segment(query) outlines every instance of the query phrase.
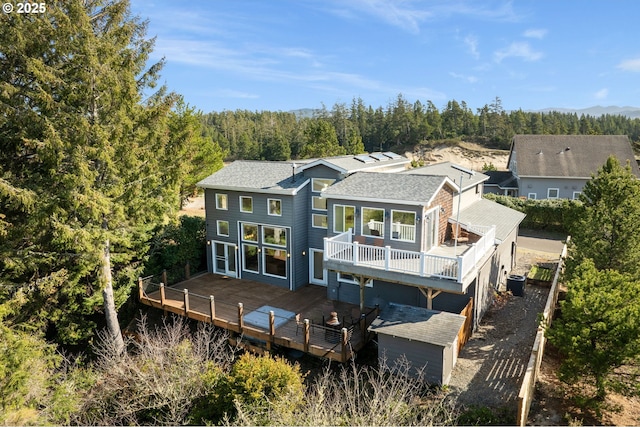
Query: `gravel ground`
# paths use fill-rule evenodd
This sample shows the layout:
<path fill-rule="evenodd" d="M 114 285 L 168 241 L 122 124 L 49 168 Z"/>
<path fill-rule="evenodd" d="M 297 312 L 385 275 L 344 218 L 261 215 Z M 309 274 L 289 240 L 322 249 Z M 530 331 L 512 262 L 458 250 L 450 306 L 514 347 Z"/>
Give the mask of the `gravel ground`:
<path fill-rule="evenodd" d="M 514 296 L 506 292 L 499 293 L 494 304 L 483 318 L 481 324 L 460 353 L 449 384 L 452 396 L 456 396 L 458 407 L 477 405 L 499 408 L 507 406 L 517 410 L 516 401 L 530 355 L 537 328 L 537 315 L 543 311 L 549 291 L 549 286 L 526 286 L 524 297 Z M 516 273 L 524 274 L 535 263 L 549 263 L 554 257 L 546 257 L 538 252 L 527 252 L 519 250 L 519 254 Z"/>

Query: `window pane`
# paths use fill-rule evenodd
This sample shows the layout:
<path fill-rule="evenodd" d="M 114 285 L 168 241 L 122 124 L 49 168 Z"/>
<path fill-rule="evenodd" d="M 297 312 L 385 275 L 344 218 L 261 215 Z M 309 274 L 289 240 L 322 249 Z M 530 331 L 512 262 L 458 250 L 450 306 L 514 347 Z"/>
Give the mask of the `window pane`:
<path fill-rule="evenodd" d="M 416 215 L 415 212 L 401 211 L 392 211 L 392 222 L 391 226 L 392 232 L 392 239 L 408 241 L 415 241 L 415 219 Z"/>
<path fill-rule="evenodd" d="M 322 228 L 327 228 L 328 226 L 327 215 L 314 214 L 312 215 L 313 219 L 313 227 Z"/>
<path fill-rule="evenodd" d="M 244 263 L 244 270 L 250 271 L 258 273 L 259 272 L 258 257 L 258 247 L 253 245 L 243 245 L 243 249 L 244 255 L 243 259 Z"/>
<path fill-rule="evenodd" d="M 384 209 L 362 208 L 362 235 L 379 236 L 384 237 Z"/>
<path fill-rule="evenodd" d="M 318 210 L 327 210 L 327 199 L 315 196 L 313 198 L 313 209 Z"/>
<path fill-rule="evenodd" d="M 275 215 L 280 216 L 281 214 L 281 200 L 279 199 L 268 199 L 269 213 L 269 215 Z"/>
<path fill-rule="evenodd" d="M 286 229 L 278 227 L 271 227 L 263 226 L 263 243 L 281 246 L 286 246 Z"/>
<path fill-rule="evenodd" d="M 252 241 L 257 242 L 258 240 L 258 227 L 257 225 L 249 224 L 243 224 L 242 228 L 243 232 L 242 239 L 248 241 Z"/>
<path fill-rule="evenodd" d="M 345 232 L 350 228 L 355 230 L 355 208 L 352 206 L 334 205 L 334 232 Z"/>
<path fill-rule="evenodd" d="M 228 236 L 229 234 L 229 223 L 230 222 L 221 220 L 217 222 L 218 228 L 217 233 L 220 235 L 224 236 Z"/>
<path fill-rule="evenodd" d="M 241 204 L 241 211 L 244 212 L 249 212 L 249 213 L 253 211 L 252 206 L 252 198 L 250 197 L 242 197 L 240 198 Z"/>
<path fill-rule="evenodd" d="M 264 265 L 265 273 L 286 278 L 287 255 L 285 250 L 281 250 L 268 248 L 264 248 Z"/>
<path fill-rule="evenodd" d="M 228 209 L 227 200 L 227 195 L 225 194 L 216 194 L 216 207 L 217 209 L 226 210 Z"/>
<path fill-rule="evenodd" d="M 315 192 L 321 192 L 321 191 L 335 182 L 335 180 L 333 179 L 328 179 L 314 178 L 312 181 L 312 191 Z"/>

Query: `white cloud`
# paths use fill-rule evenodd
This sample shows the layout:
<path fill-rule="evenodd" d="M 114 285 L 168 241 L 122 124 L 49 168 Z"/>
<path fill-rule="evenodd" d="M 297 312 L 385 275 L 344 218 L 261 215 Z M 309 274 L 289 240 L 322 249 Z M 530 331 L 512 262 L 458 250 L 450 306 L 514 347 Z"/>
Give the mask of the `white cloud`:
<path fill-rule="evenodd" d="M 496 51 L 494 54 L 494 58 L 496 62 L 500 63 L 503 59 L 511 57 L 515 57 L 520 58 L 526 61 L 537 61 L 543 57 L 543 53 L 539 52 L 533 51 L 529 44 L 525 42 L 514 42 L 506 48 Z"/>
<path fill-rule="evenodd" d="M 469 83 L 476 83 L 478 80 L 478 78 L 474 76 L 461 74 L 453 72 L 449 72 L 449 75 L 457 79 L 459 79 L 465 81 Z"/>
<path fill-rule="evenodd" d="M 596 92 L 594 95 L 595 98 L 600 100 L 608 97 L 609 91 L 607 88 L 603 88 Z"/>
<path fill-rule="evenodd" d="M 464 42 L 467 47 L 468 47 L 471 54 L 474 58 L 478 59 L 480 55 L 478 51 L 478 41 L 477 37 L 472 35 L 469 35 L 464 38 Z"/>
<path fill-rule="evenodd" d="M 529 29 L 524 32 L 523 36 L 529 38 L 543 39 L 546 35 L 548 31 L 545 29 Z"/>
<path fill-rule="evenodd" d="M 623 61 L 619 64 L 618 64 L 617 68 L 623 70 L 623 71 L 640 72 L 640 58 L 635 58 L 637 59 L 632 59 Z"/>

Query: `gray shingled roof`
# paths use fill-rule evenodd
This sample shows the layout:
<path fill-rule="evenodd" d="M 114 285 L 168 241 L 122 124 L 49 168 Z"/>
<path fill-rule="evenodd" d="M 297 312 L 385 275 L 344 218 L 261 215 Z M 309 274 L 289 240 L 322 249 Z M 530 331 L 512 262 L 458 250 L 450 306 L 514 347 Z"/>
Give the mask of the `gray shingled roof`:
<path fill-rule="evenodd" d="M 325 198 L 342 198 L 374 200 L 396 202 L 408 204 L 425 204 L 429 202 L 445 182 L 448 182 L 447 178 L 442 176 L 425 176 L 391 173 L 357 172 L 331 186 L 322 193 Z"/>
<path fill-rule="evenodd" d="M 360 171 L 374 171 L 378 169 L 394 167 L 401 167 L 410 163 L 409 159 L 403 156 L 397 159 L 387 159 L 370 163 L 364 163 L 356 159 L 354 155 L 347 155 L 343 156 L 338 156 L 319 159 L 308 163 L 300 169 L 303 170 L 312 167 L 316 164 L 326 164 L 340 171 L 340 172 L 349 174 Z"/>
<path fill-rule="evenodd" d="M 520 212 L 484 198 L 461 210 L 459 219 L 461 224 L 468 225 L 474 225 L 489 226 L 496 225 L 496 238 L 501 241 L 506 239 L 516 226 L 520 224 L 526 215 Z"/>
<path fill-rule="evenodd" d="M 388 303 L 370 325 L 369 330 L 378 333 L 446 347 L 452 345 L 465 321 L 465 317 L 458 314 L 393 303 Z"/>
<path fill-rule="evenodd" d="M 522 176 L 563 177 L 573 177 L 590 178 L 606 161 L 610 155 L 616 156 L 622 165 L 626 165 L 628 159 L 631 164 L 632 172 L 640 178 L 640 172 L 631 146 L 627 136 L 621 135 L 516 135 L 513 139 L 511 158 L 514 154 L 517 162 L 517 175 Z"/>
<path fill-rule="evenodd" d="M 204 179 L 197 184 L 201 188 L 222 189 L 243 191 L 245 190 L 257 192 L 270 192 L 290 194 L 294 194 L 305 182 L 304 176 L 299 172 L 295 174 L 295 180 L 292 179 L 292 172 L 293 162 L 251 161 L 240 160 L 234 162 Z"/>
<path fill-rule="evenodd" d="M 485 171 L 483 173 L 489 176 L 489 180 L 485 181 L 485 185 L 495 185 L 501 188 L 513 188 L 517 189 L 518 187 L 516 178 L 513 175 L 511 171 Z"/>
<path fill-rule="evenodd" d="M 460 170 L 455 168 L 454 166 L 460 166 L 450 162 L 442 162 L 404 171 L 405 174 L 422 175 L 433 175 L 448 176 L 457 186 L 459 183 L 461 174 Z M 463 172 L 463 190 L 474 186 L 490 178 L 482 172 L 476 172 L 472 175 Z"/>

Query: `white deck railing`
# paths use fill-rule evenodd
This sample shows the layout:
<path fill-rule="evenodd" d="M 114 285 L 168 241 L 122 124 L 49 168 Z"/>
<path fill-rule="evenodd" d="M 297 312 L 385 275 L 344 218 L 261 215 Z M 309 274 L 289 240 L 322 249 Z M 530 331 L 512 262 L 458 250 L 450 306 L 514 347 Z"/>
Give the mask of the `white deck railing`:
<path fill-rule="evenodd" d="M 460 256 L 448 256 L 436 255 L 425 252 L 410 251 L 393 248 L 389 246 L 382 247 L 362 244 L 352 241 L 351 230 L 330 238 L 325 238 L 324 245 L 324 257 L 325 261 L 333 260 L 345 263 L 424 277 L 434 277 L 455 280 L 460 284 L 467 273 L 473 270 L 478 263 L 494 244 L 495 238 L 495 227 L 489 227 L 477 242 L 468 246 Z"/>

